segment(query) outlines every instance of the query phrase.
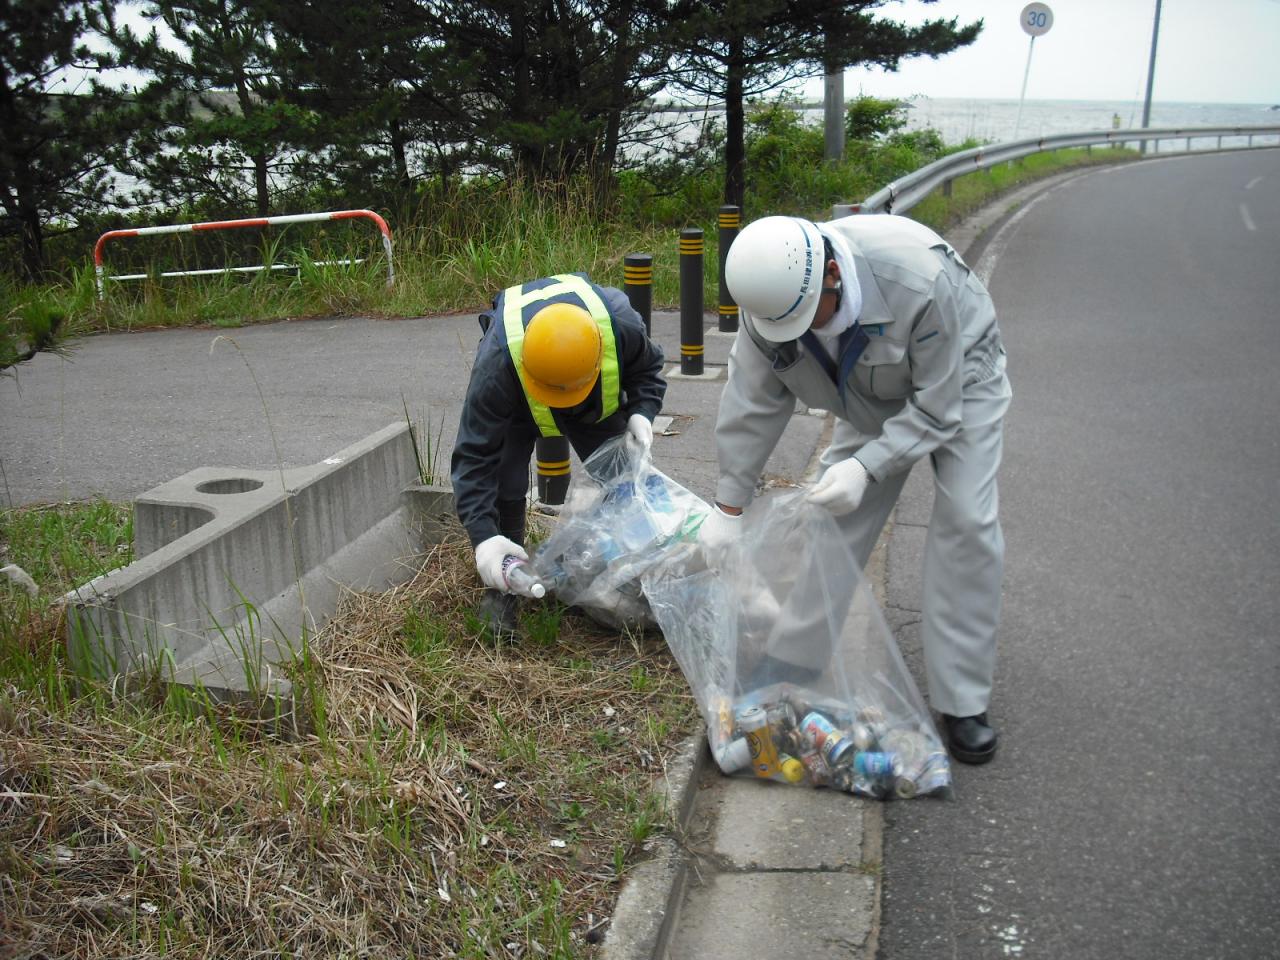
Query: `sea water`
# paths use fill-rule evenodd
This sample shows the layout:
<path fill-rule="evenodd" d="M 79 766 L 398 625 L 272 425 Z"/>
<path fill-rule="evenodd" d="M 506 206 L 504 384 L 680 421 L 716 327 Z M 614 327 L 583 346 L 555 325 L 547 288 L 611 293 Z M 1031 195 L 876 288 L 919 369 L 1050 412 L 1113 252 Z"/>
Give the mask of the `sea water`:
<path fill-rule="evenodd" d="M 1136 130 L 1142 128 L 1142 101 L 1026 100 L 1020 107 L 1017 99 L 936 98 L 919 96 L 904 100 L 908 130 L 935 129 L 949 146 L 971 141 L 993 143 L 1056 134 L 1110 130 Z M 1280 105 L 1254 104 L 1153 102 L 1147 127 L 1155 127 L 1280 126 Z M 713 107 L 707 110 L 655 111 L 656 116 L 676 124 L 673 141 L 685 144 L 693 140 L 704 123 L 724 124 L 723 108 Z M 800 110 L 807 124 L 821 126 L 823 119 L 822 105 L 811 101 Z M 1159 151 L 1186 150 L 1186 140 L 1160 142 Z M 633 154 L 661 153 L 661 145 L 643 144 L 632 150 Z M 1243 138 L 1224 138 L 1224 146 L 1242 146 Z M 1280 136 L 1273 135 L 1254 143 L 1280 143 Z M 1205 143 L 1193 143 L 1194 149 L 1204 149 Z"/>
<path fill-rule="evenodd" d="M 932 128 L 940 132 L 945 143 L 956 144 L 969 140 L 995 142 L 1065 133 L 1116 129 L 1134 130 L 1142 127 L 1143 103 L 1138 101 L 1028 100 L 1023 103 L 1020 117 L 1018 99 L 978 99 L 918 97 L 907 101 L 908 129 Z M 1241 104 L 1158 102 L 1152 104 L 1148 126 L 1153 128 L 1184 127 L 1280 125 L 1280 110 L 1267 104 Z M 1183 141 L 1177 144 L 1167 141 L 1160 150 L 1186 148 Z M 821 110 L 813 112 L 820 118 Z"/>

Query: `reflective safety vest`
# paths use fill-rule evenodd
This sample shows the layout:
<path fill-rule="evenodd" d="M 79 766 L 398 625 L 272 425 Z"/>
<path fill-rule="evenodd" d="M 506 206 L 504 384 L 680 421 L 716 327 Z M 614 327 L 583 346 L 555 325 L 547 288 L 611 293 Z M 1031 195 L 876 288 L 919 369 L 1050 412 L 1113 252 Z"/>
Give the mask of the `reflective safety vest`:
<path fill-rule="evenodd" d="M 570 302 L 583 306 L 597 323 L 602 341 L 602 354 L 600 375 L 603 411 L 599 419 L 604 420 L 618 410 L 620 398 L 620 368 L 611 318 L 603 299 L 594 286 L 581 275 L 562 274 L 508 288 L 501 295 L 503 324 L 509 352 L 535 423 L 543 437 L 557 437 L 561 435 L 549 407 L 533 398 L 527 387 L 522 359 L 525 329 L 534 315 L 549 302 Z"/>

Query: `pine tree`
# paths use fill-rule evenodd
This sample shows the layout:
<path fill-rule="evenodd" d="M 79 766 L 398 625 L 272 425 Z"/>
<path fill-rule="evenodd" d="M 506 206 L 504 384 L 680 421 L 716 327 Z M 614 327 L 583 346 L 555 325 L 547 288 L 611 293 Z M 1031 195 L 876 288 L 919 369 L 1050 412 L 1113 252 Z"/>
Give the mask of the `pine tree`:
<path fill-rule="evenodd" d="M 168 31 L 173 40 L 162 40 L 156 29 L 144 37 L 123 29 L 113 38 L 119 49 L 152 75 L 154 84 L 168 93 L 162 122 L 156 129 L 144 173 L 156 200 L 175 206 L 211 203 L 238 214 L 251 204 L 259 217 L 271 214 L 274 179 L 307 119 L 286 99 L 266 0 L 157 0 L 142 8 L 143 17 Z"/>
<path fill-rule="evenodd" d="M 95 6 L 76 0 L 3 0 L 0 4 L 0 34 L 7 39 L 0 47 L 0 210 L 4 234 L 19 236 L 22 276 L 31 283 L 43 280 L 46 269 L 44 243 L 48 232 L 74 229 L 84 216 L 100 214 L 106 206 L 122 198 L 112 176 L 143 117 L 138 100 L 101 82 L 101 72 L 121 64 L 114 54 L 92 50 L 87 41 L 112 17 L 113 3 L 105 0 Z"/>
<path fill-rule="evenodd" d="M 935 57 L 974 41 L 982 27 L 982 20 L 960 28 L 955 18 L 932 20 L 915 27 L 874 17 L 871 12 L 887 0 L 860 0 L 816 3 L 811 0 L 681 0 L 676 9 L 677 44 L 676 87 L 724 102 L 726 115 L 724 202 L 743 207 L 745 190 L 745 104 L 749 99 L 810 75 L 870 62 L 893 71 L 903 58 L 922 55 Z"/>

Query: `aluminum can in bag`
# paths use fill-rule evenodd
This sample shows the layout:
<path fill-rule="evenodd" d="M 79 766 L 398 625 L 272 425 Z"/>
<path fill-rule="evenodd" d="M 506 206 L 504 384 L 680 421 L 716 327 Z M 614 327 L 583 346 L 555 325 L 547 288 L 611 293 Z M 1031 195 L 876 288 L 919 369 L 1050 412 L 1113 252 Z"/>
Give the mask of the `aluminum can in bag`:
<path fill-rule="evenodd" d="M 822 714 L 813 711 L 805 715 L 801 722 L 801 729 L 810 742 L 818 749 L 829 768 L 834 769 L 842 765 L 850 759 L 854 746 L 853 742 L 845 736 Z"/>
<path fill-rule="evenodd" d="M 746 738 L 741 737 L 722 744 L 714 753 L 715 759 L 721 771 L 727 775 L 744 769 L 752 764 L 752 759 L 749 742 Z"/>
<path fill-rule="evenodd" d="M 757 777 L 768 779 L 780 774 L 781 770 L 777 749 L 773 739 L 765 709 L 760 706 L 752 706 L 738 714 L 738 724 L 749 746 L 753 770 Z"/>
<path fill-rule="evenodd" d="M 857 773 L 870 778 L 882 778 L 891 777 L 900 771 L 900 762 L 895 754 L 883 752 L 860 751 L 855 753 L 853 765 Z"/>
<path fill-rule="evenodd" d="M 816 785 L 827 785 L 831 780 L 831 773 L 824 760 L 818 750 L 812 750 L 801 754 L 800 759 L 806 771 L 809 781 Z"/>

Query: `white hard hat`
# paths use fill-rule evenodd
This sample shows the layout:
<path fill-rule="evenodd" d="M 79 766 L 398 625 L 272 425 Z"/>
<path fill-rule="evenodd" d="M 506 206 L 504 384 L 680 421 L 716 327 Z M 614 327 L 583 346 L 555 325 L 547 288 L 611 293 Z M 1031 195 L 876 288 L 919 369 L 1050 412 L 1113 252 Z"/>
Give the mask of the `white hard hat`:
<path fill-rule="evenodd" d="M 725 261 L 725 281 L 732 298 L 753 319 L 756 330 L 768 341 L 783 342 L 798 339 L 811 325 L 819 300 L 825 263 L 823 239 L 817 227 L 806 219 L 783 216 L 771 216 L 756 220 L 746 226 L 733 241 Z"/>

